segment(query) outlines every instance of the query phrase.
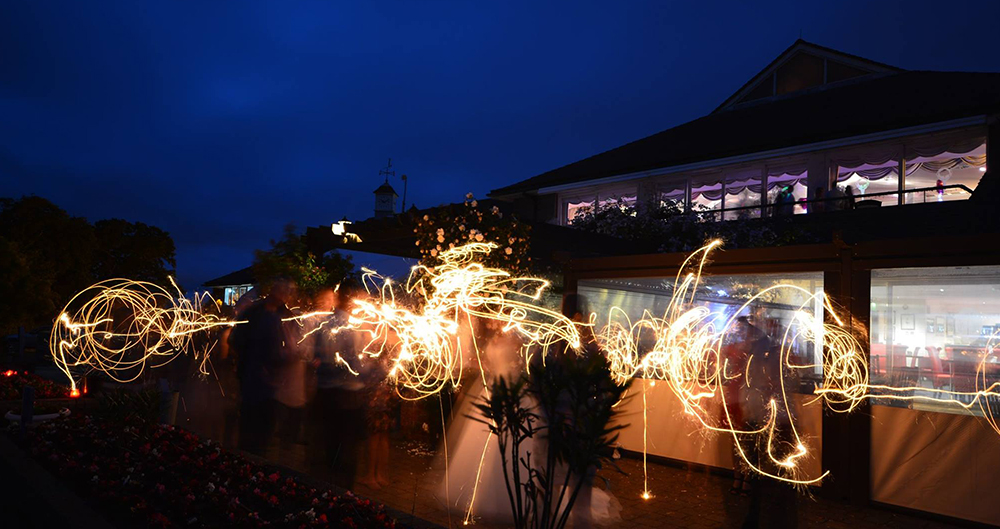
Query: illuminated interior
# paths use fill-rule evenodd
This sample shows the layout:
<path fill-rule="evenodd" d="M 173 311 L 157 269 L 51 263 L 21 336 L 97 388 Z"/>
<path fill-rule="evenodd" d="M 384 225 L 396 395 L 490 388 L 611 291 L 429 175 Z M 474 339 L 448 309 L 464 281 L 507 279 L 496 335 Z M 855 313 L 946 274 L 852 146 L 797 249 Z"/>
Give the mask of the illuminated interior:
<path fill-rule="evenodd" d="M 972 267 L 910 268 L 877 270 L 872 271 L 870 341 L 872 381 L 925 388 L 918 393 L 941 399 L 959 399 L 943 391 L 974 392 L 978 387 L 1000 381 L 1000 361 L 995 354 L 986 355 L 987 343 L 991 336 L 1000 329 L 1000 266 Z M 977 407 L 967 410 L 944 403 L 886 400 L 882 404 L 953 413 L 981 413 Z M 978 382 L 976 372 L 980 364 L 984 367 Z"/>

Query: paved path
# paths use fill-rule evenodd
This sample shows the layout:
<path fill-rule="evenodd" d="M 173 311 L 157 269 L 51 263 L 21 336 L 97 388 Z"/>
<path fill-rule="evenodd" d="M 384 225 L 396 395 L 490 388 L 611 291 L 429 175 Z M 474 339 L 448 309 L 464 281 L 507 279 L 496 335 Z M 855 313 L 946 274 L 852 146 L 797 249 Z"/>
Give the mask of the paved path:
<path fill-rule="evenodd" d="M 601 473 L 610 481 L 610 490 L 622 505 L 622 520 L 613 527 L 632 528 L 740 528 L 747 515 L 751 499 L 728 493 L 731 479 L 708 473 L 702 469 L 686 469 L 653 463 L 649 463 L 650 489 L 655 497 L 649 500 L 640 499 L 643 488 L 641 460 L 624 458 L 617 462 L 626 475 L 607 470 Z M 860 508 L 765 484 L 761 490 L 763 501 L 760 527 L 783 527 L 853 529 L 897 527 L 914 528 L 947 528 L 955 526 L 874 507 Z M 394 509 L 449 528 L 449 516 L 433 493 L 443 479 L 443 472 L 432 469 L 433 453 L 429 447 L 417 443 L 394 440 L 390 457 L 390 486 L 376 491 L 358 484 L 355 493 L 379 501 Z M 293 452 L 278 456 L 280 463 L 306 473 L 310 470 L 300 462 L 305 459 Z M 462 527 L 462 514 L 451 514 L 450 527 Z M 474 525 L 482 529 L 495 529 L 503 526 L 480 520 Z"/>

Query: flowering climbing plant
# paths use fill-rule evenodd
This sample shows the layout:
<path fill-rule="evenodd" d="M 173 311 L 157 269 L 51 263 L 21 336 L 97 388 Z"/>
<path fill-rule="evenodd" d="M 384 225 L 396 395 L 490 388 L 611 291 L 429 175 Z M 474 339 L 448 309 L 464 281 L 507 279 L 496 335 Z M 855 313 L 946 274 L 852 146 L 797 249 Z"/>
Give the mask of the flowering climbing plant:
<path fill-rule="evenodd" d="M 467 193 L 465 202 L 436 208 L 415 218 L 414 232 L 416 236 L 415 242 L 424 265 L 433 266 L 438 263 L 438 255 L 445 250 L 471 242 L 492 242 L 498 246 L 484 261 L 484 266 L 495 267 L 515 273 L 526 273 L 531 263 L 528 254 L 530 246 L 530 225 L 519 221 L 513 214 L 505 214 L 498 206 L 481 204 L 471 193 Z"/>

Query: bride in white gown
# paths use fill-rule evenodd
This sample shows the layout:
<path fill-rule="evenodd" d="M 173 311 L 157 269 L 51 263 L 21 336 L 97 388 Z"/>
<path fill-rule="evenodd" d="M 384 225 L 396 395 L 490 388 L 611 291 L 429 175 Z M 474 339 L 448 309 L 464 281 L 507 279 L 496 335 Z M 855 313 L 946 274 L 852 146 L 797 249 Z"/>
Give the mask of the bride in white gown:
<path fill-rule="evenodd" d="M 491 434 L 487 425 L 470 417 L 480 417 L 480 412 L 474 405 L 482 402 L 486 395 L 483 379 L 478 372 L 453 411 L 453 420 L 447 430 L 447 462 L 443 461 L 444 451 L 440 451 L 437 467 L 447 469 L 437 493 L 438 499 L 452 511 L 464 517 L 471 509 L 471 517 L 497 523 L 513 523 L 513 518 L 496 437 Z M 611 493 L 592 485 L 581 492 L 571 514 L 569 525 L 577 529 L 595 525 L 608 525 L 620 521 L 621 505 Z M 523 362 L 519 353 L 520 344 L 515 337 L 497 331 L 494 338 L 482 349 L 487 379 L 491 384 L 495 376 L 516 377 L 523 369 Z M 532 461 L 544 461 L 544 443 L 539 439 L 528 438 L 521 445 L 522 458 L 530 451 Z M 585 504 L 589 495 L 589 509 Z M 521 469 L 522 479 L 526 473 Z M 508 460 L 508 475 L 511 468 Z"/>

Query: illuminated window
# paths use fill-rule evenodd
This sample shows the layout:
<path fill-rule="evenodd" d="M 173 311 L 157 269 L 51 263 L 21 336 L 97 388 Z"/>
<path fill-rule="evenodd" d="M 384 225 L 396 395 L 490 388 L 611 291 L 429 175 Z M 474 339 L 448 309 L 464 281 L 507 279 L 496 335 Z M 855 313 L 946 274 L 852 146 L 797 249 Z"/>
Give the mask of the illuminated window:
<path fill-rule="evenodd" d="M 702 176 L 693 178 L 691 185 L 691 210 L 697 213 L 718 211 L 722 209 L 722 176 L 719 172 L 715 174 Z M 701 216 L 707 220 L 718 220 L 718 216 L 713 213 L 703 213 Z"/>
<path fill-rule="evenodd" d="M 730 220 L 756 218 L 760 216 L 760 207 L 762 185 L 760 169 L 749 169 L 732 173 L 726 176 L 725 199 L 724 206 L 726 210 L 723 218 Z"/>
<path fill-rule="evenodd" d="M 917 400 L 879 400 L 877 403 L 931 411 L 969 413 L 954 401 L 970 403 L 971 395 L 955 395 L 951 392 L 969 394 L 1000 380 L 1000 362 L 990 340 L 1000 329 L 1000 266 L 978 267 L 903 268 L 872 271 L 870 336 L 871 374 L 873 384 L 920 388 L 901 393 L 906 397 L 925 397 Z M 968 411 L 978 413 L 978 405 Z"/>
<path fill-rule="evenodd" d="M 932 188 L 937 189 L 904 194 L 906 204 L 914 203 L 937 202 L 968 199 L 971 193 L 964 189 L 950 186 L 960 185 L 974 191 L 986 169 L 986 146 L 984 141 L 975 140 L 970 144 L 950 146 L 947 151 L 942 151 L 943 147 L 924 149 L 908 146 L 907 150 L 905 188 L 909 190 Z M 957 151 L 969 149 L 966 152 L 952 152 Z"/>
<path fill-rule="evenodd" d="M 637 200 L 636 194 L 624 194 L 620 195 L 612 193 L 600 193 L 599 207 L 603 208 L 611 204 L 618 204 L 622 207 L 634 207 Z"/>
<path fill-rule="evenodd" d="M 793 171 L 786 172 L 782 171 L 769 172 L 767 183 L 768 187 L 768 200 L 769 208 L 771 216 L 782 216 L 792 214 L 802 214 L 808 212 L 804 202 L 808 196 L 808 171 L 802 170 L 797 173 Z"/>
<path fill-rule="evenodd" d="M 695 305 L 707 308 L 714 314 L 713 322 L 720 331 L 729 319 L 746 315 L 752 324 L 766 334 L 771 345 L 777 349 L 785 335 L 791 337 L 789 345 L 793 362 L 802 368 L 795 371 L 797 375 L 819 379 L 822 375 L 822 355 L 820 349 L 797 333 L 784 333 L 790 326 L 797 326 L 796 313 L 801 307 L 807 313 L 818 315 L 817 322 L 821 322 L 824 310 L 822 305 L 823 275 L 820 271 L 807 273 L 703 276 L 700 288 L 695 297 Z M 655 315 L 663 315 L 669 306 L 675 278 L 671 276 L 660 278 L 632 278 L 579 280 L 577 290 L 588 312 L 596 314 L 598 328 L 606 325 L 612 307 L 619 307 L 633 321 L 639 320 L 645 311 Z M 798 288 L 782 288 L 771 290 L 745 306 L 752 296 L 768 288 L 780 284 L 791 285 Z M 738 353 L 739 346 L 733 332 L 727 332 L 727 343 L 733 344 L 732 349 Z M 821 329 L 810 329 L 817 333 Z"/>
<path fill-rule="evenodd" d="M 672 206 L 679 211 L 684 211 L 686 204 L 686 185 L 684 181 L 662 184 L 659 188 L 658 192 L 659 204 L 662 206 Z"/>
<path fill-rule="evenodd" d="M 899 160 L 890 160 L 882 162 L 863 163 L 854 167 L 838 167 L 837 187 L 844 191 L 849 187 L 857 200 L 877 200 L 883 206 L 893 206 L 898 205 L 898 197 L 899 175 L 898 170 Z M 828 202 L 814 206 L 818 210 L 841 209 L 838 203 Z"/>
<path fill-rule="evenodd" d="M 581 214 L 590 211 L 594 205 L 594 200 L 593 199 L 589 200 L 566 201 L 566 223 L 571 224 L 576 217 Z"/>

